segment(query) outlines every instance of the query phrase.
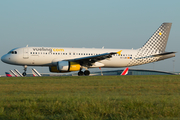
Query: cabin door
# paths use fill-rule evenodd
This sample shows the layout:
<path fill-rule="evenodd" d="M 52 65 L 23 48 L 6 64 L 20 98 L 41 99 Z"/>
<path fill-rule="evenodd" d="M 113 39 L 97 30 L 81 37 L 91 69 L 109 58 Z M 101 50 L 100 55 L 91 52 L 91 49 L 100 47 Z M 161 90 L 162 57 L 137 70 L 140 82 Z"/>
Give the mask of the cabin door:
<path fill-rule="evenodd" d="M 23 51 L 23 57 L 24 59 L 28 59 L 29 57 L 29 55 L 28 48 L 24 48 Z"/>

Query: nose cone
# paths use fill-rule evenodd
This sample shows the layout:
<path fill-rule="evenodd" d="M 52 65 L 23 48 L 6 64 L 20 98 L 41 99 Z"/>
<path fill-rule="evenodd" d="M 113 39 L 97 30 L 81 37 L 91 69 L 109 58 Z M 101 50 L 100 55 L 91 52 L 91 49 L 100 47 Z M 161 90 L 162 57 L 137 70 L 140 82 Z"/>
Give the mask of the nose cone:
<path fill-rule="evenodd" d="M 6 54 L 1 57 L 1 61 L 5 63 L 9 63 L 10 58 L 9 58 L 7 54 Z"/>

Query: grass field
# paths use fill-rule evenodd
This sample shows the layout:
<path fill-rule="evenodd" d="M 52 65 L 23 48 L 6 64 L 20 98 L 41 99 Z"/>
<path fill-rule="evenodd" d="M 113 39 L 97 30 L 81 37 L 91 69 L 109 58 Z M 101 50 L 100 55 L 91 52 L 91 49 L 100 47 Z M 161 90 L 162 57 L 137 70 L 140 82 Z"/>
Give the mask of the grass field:
<path fill-rule="evenodd" d="M 72 76 L 64 77 L 37 77 L 9 78 L 5 77 L 0 79 L 0 120 L 29 120 L 33 119 L 37 120 L 62 119 L 108 119 L 154 119 L 180 119 L 180 76 L 176 75 L 165 75 L 161 76 L 157 75 L 155 76 L 85 76 L 77 77 L 79 76 L 70 77 Z"/>

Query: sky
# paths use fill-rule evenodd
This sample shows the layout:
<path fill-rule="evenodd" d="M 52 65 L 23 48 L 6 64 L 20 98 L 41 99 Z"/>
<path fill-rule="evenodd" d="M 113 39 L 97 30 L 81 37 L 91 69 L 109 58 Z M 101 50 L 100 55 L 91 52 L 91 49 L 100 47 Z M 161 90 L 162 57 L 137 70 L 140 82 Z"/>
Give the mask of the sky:
<path fill-rule="evenodd" d="M 163 71 L 176 72 L 180 72 L 180 55 L 179 51 L 180 39 L 180 0 L 175 0 L 171 1 L 167 0 L 153 0 L 149 1 L 141 0 L 28 0 L 4 0 L 0 2 L 0 56 L 2 56 L 12 49 L 18 47 L 32 46 L 47 47 L 76 47 L 80 48 L 84 47 L 89 48 L 107 48 L 130 49 L 132 48 L 136 49 L 141 47 L 151 36 L 163 22 L 171 22 L 172 25 L 166 49 L 167 52 L 176 51 L 176 57 L 157 62 L 139 66 L 131 67 L 129 68 L 142 69 L 153 69 Z M 8 65 L 0 61 L 0 75 L 4 75 L 6 71 L 13 69 L 17 69 L 23 73 L 23 66 Z M 33 67 L 42 72 L 48 72 L 48 67 Z M 28 73 L 30 73 L 30 67 L 28 67 Z"/>

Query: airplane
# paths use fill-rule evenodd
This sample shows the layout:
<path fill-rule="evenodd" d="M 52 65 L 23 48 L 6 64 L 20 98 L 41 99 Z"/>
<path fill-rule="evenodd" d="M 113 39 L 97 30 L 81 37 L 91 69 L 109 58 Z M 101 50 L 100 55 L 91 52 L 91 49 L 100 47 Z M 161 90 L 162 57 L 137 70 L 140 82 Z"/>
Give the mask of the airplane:
<path fill-rule="evenodd" d="M 10 74 L 9 72 L 5 72 L 6 76 L 9 77 L 23 77 L 23 75 L 16 69 L 13 70 L 15 71 L 11 70 L 10 69 Z"/>
<path fill-rule="evenodd" d="M 75 71 L 79 71 L 78 74 L 80 76 L 84 75 L 88 76 L 90 73 L 89 68 L 96 68 L 100 67 L 109 68 L 117 68 L 135 66 L 154 62 L 162 60 L 173 57 L 175 57 L 175 52 L 166 52 L 165 50 L 169 35 L 172 23 L 162 23 L 161 25 L 149 39 L 141 48 L 137 49 L 107 49 L 101 48 L 103 49 L 87 48 L 71 48 L 43 47 L 28 47 L 28 45 L 25 47 L 15 48 L 11 50 L 6 54 L 1 57 L 1 61 L 8 64 L 24 66 L 24 69 L 23 76 L 27 76 L 26 75 L 27 66 L 45 66 L 49 67 L 49 71 L 59 73 Z M 84 67 L 85 71 L 83 72 L 82 70 Z"/>
<path fill-rule="evenodd" d="M 6 76 L 9 77 L 23 77 L 23 75 L 16 69 L 13 70 L 15 71 L 11 70 L 10 69 L 10 74 L 9 72 L 5 72 Z M 36 69 L 32 68 L 31 71 L 32 69 L 32 73 L 34 77 L 38 76 L 42 76 L 41 75 Z"/>
<path fill-rule="evenodd" d="M 127 68 L 129 67 L 125 68 L 123 72 L 122 71 L 121 75 L 127 75 L 128 73 L 129 68 Z"/>
<path fill-rule="evenodd" d="M 40 78 L 41 75 L 36 69 L 32 68 L 31 71 L 32 69 L 32 73 L 34 77 L 39 76 Z"/>
<path fill-rule="evenodd" d="M 10 70 L 10 74 L 11 74 L 16 77 L 18 77 L 18 75 L 12 70 Z"/>
<path fill-rule="evenodd" d="M 5 72 L 7 78 L 8 77 L 13 77 L 9 72 Z"/>
<path fill-rule="evenodd" d="M 16 69 L 14 69 L 14 71 L 17 77 L 23 77 L 23 75 Z"/>

